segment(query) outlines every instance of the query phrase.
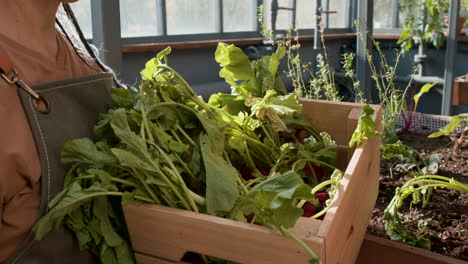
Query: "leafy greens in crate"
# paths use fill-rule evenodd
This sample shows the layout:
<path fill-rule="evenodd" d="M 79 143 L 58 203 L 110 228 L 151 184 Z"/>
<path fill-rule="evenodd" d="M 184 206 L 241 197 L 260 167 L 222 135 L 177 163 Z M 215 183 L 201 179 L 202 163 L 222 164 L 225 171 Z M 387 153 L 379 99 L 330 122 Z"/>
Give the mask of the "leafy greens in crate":
<path fill-rule="evenodd" d="M 89 250 L 98 256 L 103 263 L 133 263 L 133 256 L 121 210 L 122 205 L 137 202 L 153 203 L 242 221 L 257 222 L 276 229 L 301 243 L 295 235 L 288 231 L 303 213 L 304 204 L 318 209 L 324 201 L 317 196 L 319 189 L 329 185 L 330 197 L 334 194 L 343 174 L 332 166 L 336 160 L 336 151 L 301 115 L 302 107 L 295 94 L 287 94 L 283 83 L 277 72 L 281 58 L 286 54 L 281 45 L 273 55 L 250 62 L 239 48 L 220 43 L 216 52 L 216 59 L 222 67 L 220 74 L 232 87 L 232 94 L 216 94 L 206 103 L 194 92 L 183 78 L 167 64 L 168 48 L 149 61 L 141 74 L 143 78 L 137 90 L 113 89 L 112 94 L 113 108 L 102 114 L 94 130 L 97 141 L 86 138 L 72 140 L 65 145 L 62 155 L 62 162 L 70 166 L 63 191 L 49 204 L 49 213 L 35 226 L 36 238 L 40 239 L 50 231 L 64 223 L 75 232 L 81 248 Z M 302 243 L 312 256 L 311 263 L 319 262 L 315 254 Z M 324 211 L 313 215 L 318 218 Z M 332 179 L 324 181 L 330 174 Z"/>

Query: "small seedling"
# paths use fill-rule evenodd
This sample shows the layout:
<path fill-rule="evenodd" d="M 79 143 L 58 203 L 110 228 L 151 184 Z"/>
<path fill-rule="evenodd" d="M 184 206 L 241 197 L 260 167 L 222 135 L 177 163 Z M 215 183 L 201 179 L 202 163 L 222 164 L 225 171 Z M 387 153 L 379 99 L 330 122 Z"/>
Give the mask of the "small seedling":
<path fill-rule="evenodd" d="M 442 136 L 449 136 L 454 142 L 454 149 L 457 149 L 462 146 L 468 144 L 468 136 L 466 132 L 468 131 L 468 113 L 460 114 L 459 115 L 453 116 L 449 119 L 450 123 L 439 131 L 431 134 L 427 137 L 434 138 Z M 456 133 L 456 127 L 460 127 L 460 132 Z"/>

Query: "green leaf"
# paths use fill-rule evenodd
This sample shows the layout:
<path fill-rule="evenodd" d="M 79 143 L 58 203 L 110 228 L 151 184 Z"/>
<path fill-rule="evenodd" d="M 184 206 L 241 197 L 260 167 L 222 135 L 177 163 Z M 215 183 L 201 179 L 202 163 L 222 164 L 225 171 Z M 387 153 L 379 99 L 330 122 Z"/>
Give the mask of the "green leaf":
<path fill-rule="evenodd" d="M 61 159 L 62 164 L 68 164 L 73 162 L 77 162 L 96 165 L 111 165 L 116 163 L 117 161 L 116 157 L 111 154 L 113 153 L 106 152 L 98 149 L 96 145 L 88 138 L 83 138 L 79 139 L 75 139 L 70 141 L 65 144 Z"/>
<path fill-rule="evenodd" d="M 78 241 L 80 250 L 85 250 L 90 248 L 90 245 L 92 241 L 92 237 L 87 226 L 85 219 L 85 214 L 84 216 L 83 211 L 81 208 L 71 212 L 68 216 L 66 220 L 66 224 L 73 230 L 75 231 L 75 234 Z"/>
<path fill-rule="evenodd" d="M 415 104 L 414 109 L 414 111 L 416 111 L 419 100 L 422 95 L 430 91 L 431 88 L 437 84 L 437 81 L 436 81 L 431 84 L 430 83 L 426 83 L 414 97 Z"/>
<path fill-rule="evenodd" d="M 284 85 L 281 86 L 282 82 L 281 78 L 276 78 L 278 77 L 277 72 L 280 62 L 281 57 L 278 57 L 276 53 L 270 56 L 264 56 L 257 61 L 252 64 L 255 70 L 255 75 L 257 79 L 261 84 L 261 93 L 253 94 L 256 96 L 262 96 L 268 91 L 272 90 L 277 92 L 280 94 L 286 94 L 286 91 Z M 284 48 L 280 47 L 277 52 L 280 55 L 285 55 L 281 52 L 278 52 L 280 50 L 284 50 Z M 278 84 L 275 82 L 279 82 Z"/>
<path fill-rule="evenodd" d="M 434 175 L 437 174 L 439 168 L 439 164 L 442 157 L 442 155 L 440 154 L 434 154 L 427 158 L 426 159 L 425 161 L 427 165 L 423 168 L 422 169 L 422 174 L 430 174 Z"/>
<path fill-rule="evenodd" d="M 302 109 L 302 105 L 298 101 L 296 94 L 291 94 L 284 96 L 277 96 L 275 91 L 269 89 L 263 99 L 251 99 L 247 104 L 251 107 L 251 111 L 261 120 L 268 120 L 272 122 L 272 126 L 275 131 L 283 131 L 287 129 L 285 124 L 282 119 L 282 117 L 288 117 L 292 116 L 296 114 L 300 114 Z"/>
<path fill-rule="evenodd" d="M 251 189 L 241 203 L 240 208 L 246 216 L 252 212 L 256 215 L 256 220 L 263 224 L 277 228 L 282 227 L 289 228 L 294 226 L 297 220 L 303 213 L 302 209 L 296 207 L 298 199 L 314 199 L 309 186 L 305 184 L 299 174 L 291 171 L 281 174 L 277 173 L 271 176 L 267 179 Z"/>
<path fill-rule="evenodd" d="M 132 93 L 128 90 L 124 88 L 116 88 L 111 90 L 111 96 L 113 108 L 121 108 L 119 107 L 125 108 L 129 108 L 133 107 L 136 103 L 136 100 Z"/>
<path fill-rule="evenodd" d="M 125 109 L 119 108 L 112 113 L 111 122 L 111 126 L 113 129 L 115 134 L 121 141 L 121 142 L 126 144 L 130 152 L 134 154 L 139 159 L 138 163 L 143 162 L 141 163 L 147 165 L 152 163 L 151 156 L 148 151 L 145 139 L 144 139 L 132 132 L 129 126 Z M 113 149 L 113 152 L 115 156 L 115 149 Z M 149 165 L 144 167 L 149 168 Z"/>
<path fill-rule="evenodd" d="M 453 116 L 448 120 L 450 121 L 468 121 L 468 113 L 463 113 L 461 114 L 460 114 Z"/>
<path fill-rule="evenodd" d="M 165 49 L 161 51 L 157 54 L 156 58 L 160 63 L 165 61 L 163 60 L 167 59 L 166 58 L 172 51 L 171 47 L 166 47 Z"/>
<path fill-rule="evenodd" d="M 217 215 L 226 215 L 233 207 L 236 201 L 239 197 L 239 192 L 236 180 L 240 176 L 238 171 L 224 160 L 216 151 L 212 141 L 209 140 L 207 135 L 202 135 L 200 138 L 200 147 L 206 176 L 206 206 L 208 214 Z"/>
<path fill-rule="evenodd" d="M 112 153 L 117 157 L 121 164 L 121 165 L 142 170 L 152 171 L 153 172 L 157 172 L 154 168 L 153 164 L 146 159 L 142 159 L 137 156 L 131 152 L 117 148 L 113 148 Z"/>
<path fill-rule="evenodd" d="M 106 244 L 112 247 L 115 247 L 123 243 L 123 239 L 118 234 L 110 221 L 109 215 L 111 214 L 110 210 L 112 210 L 109 203 L 108 197 L 97 197 L 93 202 L 94 205 L 93 208 L 94 215 L 100 220 L 100 227 L 101 233 L 104 238 Z"/>
<path fill-rule="evenodd" d="M 89 202 L 93 199 L 99 196 L 104 196 L 114 194 L 114 193 L 98 187 L 89 188 L 84 190 L 82 188 L 78 183 L 74 182 L 66 189 L 59 194 L 60 199 L 53 208 L 53 209 L 48 212 L 46 216 L 42 217 L 34 227 L 33 230 L 36 234 L 36 239 L 40 240 L 48 233 L 54 229 L 58 228 L 63 222 L 65 216 L 70 213 L 77 209 L 81 206 Z"/>
<path fill-rule="evenodd" d="M 122 206 L 124 206 L 136 203 L 135 196 L 135 192 L 124 192 L 122 198 Z"/>
<path fill-rule="evenodd" d="M 455 128 L 459 126 L 461 122 L 460 120 L 455 120 L 443 128 L 438 132 L 433 133 L 428 136 L 429 138 L 433 138 L 443 136 L 447 136 L 451 134 L 455 129 Z"/>
<path fill-rule="evenodd" d="M 394 158 L 407 159 L 407 161 L 415 165 L 415 166 L 419 166 L 420 160 L 420 155 L 418 151 L 408 146 L 404 145 L 401 141 L 397 141 L 396 143 L 392 144 L 385 144 L 381 145 L 380 151 L 381 153 L 381 157 L 388 160 L 389 159 Z"/>
<path fill-rule="evenodd" d="M 349 147 L 351 148 L 355 146 L 361 146 L 369 139 L 381 135 L 380 131 L 377 131 L 375 123 L 372 118 L 375 111 L 368 105 L 364 105 L 361 114 L 359 118 L 357 127 L 353 134 L 351 139 L 349 143 Z"/>
<path fill-rule="evenodd" d="M 158 53 L 156 57 L 148 61 L 145 65 L 145 69 L 140 72 L 141 75 L 144 80 L 153 80 L 155 74 L 158 70 L 158 66 L 164 63 L 166 63 L 167 57 L 171 52 L 171 49 L 172 48 L 168 47 Z"/>
<path fill-rule="evenodd" d="M 249 110 L 245 104 L 245 98 L 241 96 L 221 93 L 212 94 L 208 102 L 211 105 L 223 110 L 224 111 L 232 115 L 237 115 L 241 112 L 245 112 Z"/>
<path fill-rule="evenodd" d="M 145 64 L 145 69 L 140 72 L 141 75 L 143 79 L 150 80 L 154 79 L 153 78 L 154 73 L 156 73 L 157 69 L 157 67 L 159 64 L 156 58 L 154 58 L 150 60 Z"/>
<path fill-rule="evenodd" d="M 228 45 L 224 43 L 219 43 L 217 49 L 215 53 L 215 60 L 219 63 L 222 68 L 219 73 L 220 77 L 224 78 L 232 87 L 236 88 L 235 90 L 238 94 L 246 96 L 250 93 L 254 94 L 258 93 L 258 87 L 255 76 L 248 58 L 241 49 L 236 47 L 233 45 Z M 245 84 L 241 86 L 242 82 Z"/>

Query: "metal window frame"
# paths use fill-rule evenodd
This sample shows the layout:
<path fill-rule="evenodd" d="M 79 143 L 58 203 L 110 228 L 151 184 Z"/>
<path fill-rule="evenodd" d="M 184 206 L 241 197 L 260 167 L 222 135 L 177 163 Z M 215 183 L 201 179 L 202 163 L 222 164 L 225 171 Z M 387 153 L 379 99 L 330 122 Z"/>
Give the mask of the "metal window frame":
<path fill-rule="evenodd" d="M 120 15 L 116 16 L 115 13 L 120 14 L 120 1 L 91 0 L 91 6 L 93 38 L 89 41 L 105 52 L 101 52 L 101 56 L 102 60 L 119 74 L 122 68 L 122 58 L 121 45 L 156 43 L 183 42 L 194 41 L 207 41 L 212 40 L 235 39 L 262 38 L 261 31 L 261 25 L 257 21 L 255 30 L 251 31 L 235 32 L 222 32 L 224 27 L 220 25 L 224 23 L 222 13 L 222 0 L 213 0 L 218 2 L 218 18 L 219 29 L 217 33 L 175 35 L 167 35 L 166 4 L 166 0 L 156 0 L 159 7 L 160 28 L 158 30 L 163 34 L 158 36 L 126 37 L 121 37 L 120 19 Z M 331 34 L 351 33 L 351 23 L 348 27 L 342 28 L 326 28 L 324 33 Z M 315 35 L 315 29 L 299 29 L 298 35 Z M 257 0 L 256 5 L 257 9 L 265 1 L 261 0 Z M 353 8 L 351 8 L 348 15 L 353 18 Z M 345 0 L 352 6 L 354 1 L 350 0 Z"/>
<path fill-rule="evenodd" d="M 161 29 L 160 30 L 161 34 L 153 36 L 131 37 L 121 37 L 121 44 L 125 45 L 153 43 L 181 42 L 198 40 L 201 41 L 224 39 L 261 38 L 261 25 L 257 21 L 255 30 L 249 31 L 224 32 L 223 0 L 213 0 L 216 4 L 217 14 L 214 15 L 217 22 L 217 33 L 199 33 L 189 34 L 171 35 L 167 33 L 167 25 L 166 0 L 156 0 L 159 7 L 157 10 Z M 350 33 L 352 24 L 351 22 L 353 17 L 352 8 L 349 8 L 349 13 L 345 14 L 345 20 L 349 21 L 347 27 L 337 28 L 326 28 L 324 32 L 331 34 Z M 299 29 L 299 35 L 313 35 L 316 30 L 312 28 L 310 29 Z M 263 4 L 264 0 L 257 0 L 254 15 L 259 6 Z M 354 0 L 346 0 L 346 4 L 348 7 L 352 7 Z M 292 15 L 293 19 L 297 16 L 295 11 Z M 105 12 L 116 13 L 112 9 Z M 253 21 L 257 20 L 255 15 Z M 95 2 L 100 0 L 91 0 Z"/>

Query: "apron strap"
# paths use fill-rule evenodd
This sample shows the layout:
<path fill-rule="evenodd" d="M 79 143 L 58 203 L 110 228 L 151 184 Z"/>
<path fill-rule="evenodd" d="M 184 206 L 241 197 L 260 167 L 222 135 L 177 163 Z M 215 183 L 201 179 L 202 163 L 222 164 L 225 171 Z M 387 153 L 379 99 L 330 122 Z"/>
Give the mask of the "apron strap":
<path fill-rule="evenodd" d="M 50 108 L 48 100 L 44 97 L 35 91 L 28 85 L 20 79 L 18 72 L 13 68 L 10 60 L 6 57 L 0 55 L 0 75 L 7 83 L 16 85 L 18 88 L 22 88 L 29 94 L 33 97 L 35 103 L 34 105 L 37 110 L 41 113 L 46 114 L 50 112 Z"/>

